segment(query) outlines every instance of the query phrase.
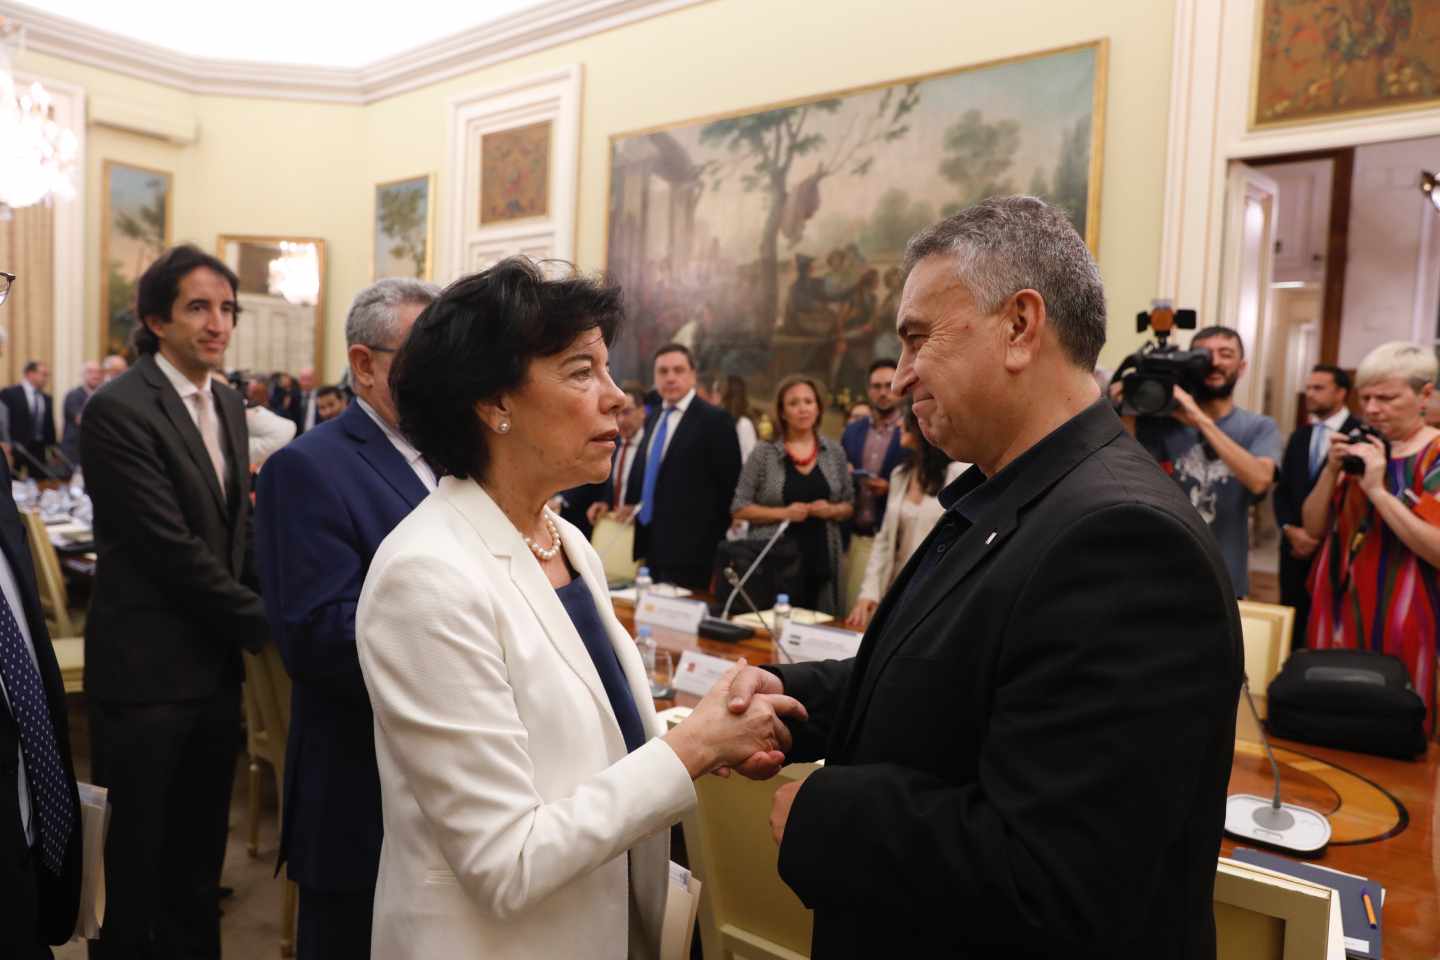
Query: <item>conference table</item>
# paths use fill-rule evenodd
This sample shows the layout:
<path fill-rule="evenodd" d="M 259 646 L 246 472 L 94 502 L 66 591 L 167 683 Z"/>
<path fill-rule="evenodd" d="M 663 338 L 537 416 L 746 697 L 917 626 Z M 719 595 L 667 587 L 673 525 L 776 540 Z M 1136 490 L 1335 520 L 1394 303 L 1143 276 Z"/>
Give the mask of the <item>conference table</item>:
<path fill-rule="evenodd" d="M 1440 745 L 1432 742 L 1425 757 L 1412 763 L 1277 739 L 1271 739 L 1281 771 L 1281 800 L 1318 810 L 1330 819 L 1334 838 L 1324 853 L 1312 863 L 1369 878 L 1385 888 L 1382 918 L 1384 960 L 1433 960 L 1440 957 L 1440 849 L 1435 842 L 1440 829 Z M 1272 769 L 1260 743 L 1256 725 L 1242 699 L 1237 716 L 1237 739 L 1229 792 L 1271 796 L 1274 785 Z M 733 644 L 653 625 L 652 634 L 658 649 L 669 651 L 677 666 L 683 652 L 694 651 L 731 660 L 743 657 L 753 664 L 771 663 L 774 653 L 769 634 L 762 630 L 755 637 Z M 699 697 L 681 692 L 672 699 L 656 700 L 657 709 L 694 705 Z M 634 632 L 633 607 L 618 600 L 614 606 L 620 621 Z M 1222 840 L 1220 854 L 1227 857 L 1237 845 L 1227 837 Z"/>

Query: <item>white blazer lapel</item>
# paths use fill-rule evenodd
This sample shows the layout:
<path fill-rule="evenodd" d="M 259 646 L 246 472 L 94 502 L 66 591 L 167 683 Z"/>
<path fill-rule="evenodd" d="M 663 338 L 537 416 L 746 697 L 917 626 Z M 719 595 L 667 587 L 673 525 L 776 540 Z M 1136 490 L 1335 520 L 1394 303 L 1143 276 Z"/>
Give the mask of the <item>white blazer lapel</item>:
<path fill-rule="evenodd" d="M 485 490 L 472 480 L 447 477 L 440 480 L 440 490 L 467 519 L 497 558 L 508 557 L 510 576 L 549 639 L 562 657 L 588 688 L 601 715 L 612 729 L 614 743 L 623 744 L 623 736 L 592 659 L 555 590 L 519 533 Z M 573 558 L 576 551 L 567 548 L 567 553 Z"/>
<path fill-rule="evenodd" d="M 649 682 L 636 642 L 615 615 L 603 569 L 598 557 L 576 527 L 562 520 L 559 525 L 567 554 L 594 597 L 618 660 L 622 668 L 647 735 L 652 737 L 665 733 L 657 719 Z"/>

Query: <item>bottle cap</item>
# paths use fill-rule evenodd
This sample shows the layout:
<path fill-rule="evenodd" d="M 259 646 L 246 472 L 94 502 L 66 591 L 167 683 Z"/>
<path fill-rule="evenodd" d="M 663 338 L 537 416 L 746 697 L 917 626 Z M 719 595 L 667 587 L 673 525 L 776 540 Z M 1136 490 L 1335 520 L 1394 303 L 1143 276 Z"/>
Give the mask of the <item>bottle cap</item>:
<path fill-rule="evenodd" d="M 789 599 L 788 594 L 781 593 L 776 595 L 776 604 L 789 604 Z"/>
<path fill-rule="evenodd" d="M 637 577 L 646 577 L 650 576 L 650 572 L 648 566 L 640 566 L 637 570 Z"/>
<path fill-rule="evenodd" d="M 649 637 L 652 633 L 651 626 L 643 625 L 638 628 L 638 637 Z"/>

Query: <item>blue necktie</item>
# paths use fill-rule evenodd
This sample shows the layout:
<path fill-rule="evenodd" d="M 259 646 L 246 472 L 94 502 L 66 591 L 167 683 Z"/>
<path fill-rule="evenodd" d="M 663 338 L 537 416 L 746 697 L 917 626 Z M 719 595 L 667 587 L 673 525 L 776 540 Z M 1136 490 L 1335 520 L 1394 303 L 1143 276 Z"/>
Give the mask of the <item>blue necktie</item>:
<path fill-rule="evenodd" d="M 653 515 L 654 496 L 668 432 L 668 418 L 674 407 L 666 405 L 663 409 L 647 458 L 642 490 L 642 501 L 639 516 L 640 523 L 648 526 Z"/>
<path fill-rule="evenodd" d="M 1323 422 L 1317 422 L 1312 429 L 1311 443 L 1309 461 L 1309 472 L 1311 479 L 1317 476 L 1326 456 L 1328 445 L 1326 441 L 1328 434 L 1328 428 Z"/>
<path fill-rule="evenodd" d="M 9 604 L 0 597 L 0 673 L 19 732 L 26 773 L 34 800 L 32 810 L 37 821 L 41 862 L 57 877 L 61 874 L 66 847 L 74 824 L 74 811 L 68 789 L 68 780 L 61 762 L 40 676 L 22 637 L 16 617 Z"/>

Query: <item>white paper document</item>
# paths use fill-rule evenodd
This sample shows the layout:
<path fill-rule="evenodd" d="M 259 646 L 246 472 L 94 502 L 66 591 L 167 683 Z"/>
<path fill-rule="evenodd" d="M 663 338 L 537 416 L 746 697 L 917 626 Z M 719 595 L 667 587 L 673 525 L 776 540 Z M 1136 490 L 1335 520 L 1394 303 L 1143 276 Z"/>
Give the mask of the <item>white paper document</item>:
<path fill-rule="evenodd" d="M 80 802 L 82 841 L 82 872 L 80 904 L 72 940 L 98 938 L 105 911 L 106 897 L 104 866 L 104 849 L 110 811 L 107 789 L 82 782 L 77 784 Z"/>

